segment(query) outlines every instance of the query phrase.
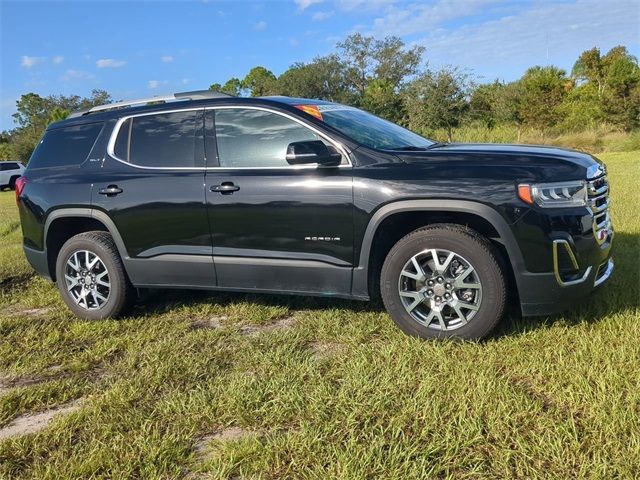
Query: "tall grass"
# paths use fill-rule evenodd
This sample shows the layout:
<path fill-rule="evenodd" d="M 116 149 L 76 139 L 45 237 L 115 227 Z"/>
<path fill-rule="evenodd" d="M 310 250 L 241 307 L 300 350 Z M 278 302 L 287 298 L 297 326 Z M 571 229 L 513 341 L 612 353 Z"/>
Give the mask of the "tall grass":
<path fill-rule="evenodd" d="M 529 128 L 519 128 L 514 125 L 501 125 L 490 129 L 485 126 L 471 125 L 457 128 L 453 130 L 453 141 L 467 143 L 515 143 L 545 145 L 551 145 L 579 150 L 591 153 L 635 151 L 640 149 L 640 131 L 628 132 L 619 131 L 609 126 L 605 125 L 576 132 L 561 133 L 555 132 L 546 133 L 540 130 Z M 436 129 L 423 132 L 425 135 L 439 141 L 447 141 L 447 132 L 443 129 Z"/>

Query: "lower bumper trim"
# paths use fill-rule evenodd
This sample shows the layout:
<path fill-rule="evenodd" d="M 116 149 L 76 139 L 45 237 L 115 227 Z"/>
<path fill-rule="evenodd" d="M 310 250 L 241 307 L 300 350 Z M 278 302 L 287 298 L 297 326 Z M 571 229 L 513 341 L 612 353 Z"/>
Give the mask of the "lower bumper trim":
<path fill-rule="evenodd" d="M 609 258 L 606 269 L 603 274 L 596 278 L 594 282 L 594 287 L 597 287 L 607 281 L 611 276 L 614 269 L 614 262 L 613 258 Z"/>

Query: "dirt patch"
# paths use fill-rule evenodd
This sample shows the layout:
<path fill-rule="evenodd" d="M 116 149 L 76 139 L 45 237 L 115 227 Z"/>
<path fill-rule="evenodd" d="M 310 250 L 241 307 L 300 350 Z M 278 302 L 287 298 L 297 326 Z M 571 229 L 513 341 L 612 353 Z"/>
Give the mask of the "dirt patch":
<path fill-rule="evenodd" d="M 35 433 L 47 427 L 56 416 L 65 415 L 77 410 L 81 407 L 83 400 L 79 399 L 40 413 L 23 415 L 15 419 L 6 426 L 0 429 L 0 440 Z"/>
<path fill-rule="evenodd" d="M 23 377 L 16 379 L 0 378 L 0 396 L 9 393 L 15 389 L 32 385 L 40 383 L 51 379 L 47 378 L 31 377 Z"/>
<path fill-rule="evenodd" d="M 197 457 L 201 459 L 205 459 L 208 447 L 211 442 L 216 442 L 225 443 L 237 441 L 257 435 L 257 432 L 253 430 L 249 430 L 238 426 L 232 426 L 219 430 L 212 434 L 201 437 L 194 446 L 194 451 Z"/>
<path fill-rule="evenodd" d="M 0 293 L 8 293 L 15 289 L 25 286 L 34 276 L 34 274 L 24 274 L 26 275 L 11 276 L 6 278 L 0 282 Z"/>
<path fill-rule="evenodd" d="M 207 319 L 203 319 L 197 320 L 192 323 L 189 328 L 192 329 L 216 329 L 223 328 L 223 322 L 228 318 L 225 316 L 214 316 Z"/>
<path fill-rule="evenodd" d="M 291 328 L 295 325 L 296 321 L 295 316 L 288 316 L 282 318 L 271 324 L 266 325 L 262 326 L 252 325 L 245 325 L 240 328 L 241 333 L 246 336 L 252 337 L 264 333 L 280 330 L 286 330 Z"/>
<path fill-rule="evenodd" d="M 36 308 L 28 309 L 20 308 L 16 306 L 12 306 L 5 309 L 0 312 L 1 313 L 6 315 L 15 316 L 23 316 L 36 317 L 44 315 L 50 312 L 51 308 L 46 307 L 42 308 Z"/>
<path fill-rule="evenodd" d="M 67 378 L 74 376 L 78 378 L 87 378 L 95 382 L 106 373 L 104 367 L 99 366 L 83 372 L 71 372 L 63 371 L 63 365 L 54 365 L 45 369 L 46 375 L 34 377 L 21 377 L 12 379 L 4 377 L 0 377 L 0 396 L 7 394 L 18 388 L 24 387 Z"/>
<path fill-rule="evenodd" d="M 312 342 L 308 348 L 311 353 L 313 358 L 317 360 L 325 360 L 335 356 L 346 350 L 346 346 L 343 344 L 335 342 Z"/>
<path fill-rule="evenodd" d="M 32 309 L 28 309 L 19 311 L 20 314 L 30 316 L 36 316 L 43 315 L 47 313 L 52 309 L 49 308 L 36 308 Z"/>

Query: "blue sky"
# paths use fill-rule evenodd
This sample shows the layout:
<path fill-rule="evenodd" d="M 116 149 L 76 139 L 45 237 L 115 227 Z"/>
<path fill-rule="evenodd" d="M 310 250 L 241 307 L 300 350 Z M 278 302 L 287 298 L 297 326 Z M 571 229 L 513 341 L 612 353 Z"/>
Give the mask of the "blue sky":
<path fill-rule="evenodd" d="M 178 1 L 0 1 L 1 57 L 0 130 L 12 128 L 16 100 L 22 93 L 88 95 L 93 88 L 106 89 L 116 100 L 187 90 L 205 89 L 213 82 L 222 83 L 232 76 L 243 77 L 252 66 L 262 65 L 279 74 L 295 61 L 305 61 L 333 51 L 336 42 L 353 32 L 377 36 L 398 35 L 408 44 L 420 44 L 426 47 L 425 60 L 433 67 L 450 64 L 470 69 L 481 81 L 499 78 L 507 81 L 519 77 L 527 67 L 537 64 L 554 64 L 569 70 L 580 51 L 596 46 L 605 51 L 617 44 L 626 44 L 637 57 L 640 53 L 640 0 L 432 0 L 428 1 L 378 0 Z"/>

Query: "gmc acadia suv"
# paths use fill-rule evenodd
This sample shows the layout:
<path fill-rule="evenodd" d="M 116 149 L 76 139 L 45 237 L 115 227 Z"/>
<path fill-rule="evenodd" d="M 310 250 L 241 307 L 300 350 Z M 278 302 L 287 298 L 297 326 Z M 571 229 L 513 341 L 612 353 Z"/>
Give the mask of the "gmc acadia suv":
<path fill-rule="evenodd" d="M 312 295 L 368 300 L 380 294 L 389 314 L 404 332 L 422 337 L 455 337 L 474 339 L 485 337 L 502 317 L 508 299 L 518 302 L 523 315 L 543 315 L 563 310 L 608 280 L 614 267 L 610 252 L 613 234 L 608 211 L 608 184 L 604 165 L 588 154 L 554 148 L 527 146 L 436 143 L 358 109 L 329 102 L 288 97 L 238 98 L 210 92 L 185 93 L 95 107 L 49 126 L 16 187 L 26 257 L 36 271 L 56 282 L 64 301 L 77 316 L 91 320 L 120 315 L 135 296 L 135 288 L 184 288 Z"/>

